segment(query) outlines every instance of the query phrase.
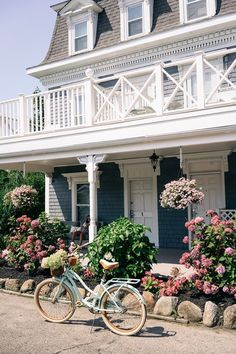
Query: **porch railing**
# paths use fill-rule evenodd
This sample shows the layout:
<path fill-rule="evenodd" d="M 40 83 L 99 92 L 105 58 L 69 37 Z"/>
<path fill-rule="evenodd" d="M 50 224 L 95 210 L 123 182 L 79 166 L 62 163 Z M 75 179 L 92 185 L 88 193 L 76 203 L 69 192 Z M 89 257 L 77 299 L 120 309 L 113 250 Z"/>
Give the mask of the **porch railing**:
<path fill-rule="evenodd" d="M 0 102 L 0 137 L 6 137 L 52 131 L 119 122 L 128 120 L 141 119 L 153 116 L 164 118 L 174 113 L 179 114 L 190 111 L 208 109 L 208 108 L 236 104 L 236 48 L 204 54 L 200 52 L 191 57 L 171 62 L 159 62 L 153 66 L 115 75 L 102 79 L 95 79 L 90 76 L 80 83 L 58 89 L 26 96 L 22 95 L 12 100 Z"/>

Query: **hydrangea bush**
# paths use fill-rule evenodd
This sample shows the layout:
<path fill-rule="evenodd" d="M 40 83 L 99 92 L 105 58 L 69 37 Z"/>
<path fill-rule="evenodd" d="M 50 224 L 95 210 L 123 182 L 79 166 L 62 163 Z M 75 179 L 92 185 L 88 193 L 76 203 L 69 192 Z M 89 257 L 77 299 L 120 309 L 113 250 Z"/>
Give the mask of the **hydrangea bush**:
<path fill-rule="evenodd" d="M 8 265 L 20 270 L 34 270 L 38 268 L 43 258 L 52 254 L 58 250 L 65 248 L 64 238 L 67 231 L 67 229 L 63 223 L 57 220 L 51 221 L 50 222 L 43 212 L 40 216 L 38 220 L 31 220 L 26 214 L 16 219 L 15 225 L 6 243 L 6 248 L 0 255 L 0 257 L 6 261 Z"/>
<path fill-rule="evenodd" d="M 234 296 L 236 299 L 236 222 L 232 220 L 226 221 L 221 220 L 219 216 L 212 210 L 208 210 L 207 214 L 210 218 L 210 224 L 206 223 L 203 217 L 197 217 L 186 223 L 185 225 L 193 234 L 192 251 L 183 253 L 179 263 L 184 265 L 188 268 L 193 267 L 193 273 L 191 276 L 191 280 L 198 290 L 206 294 L 212 294 L 214 295 L 221 291 Z M 188 241 L 186 235 L 183 240 L 185 243 Z"/>
<path fill-rule="evenodd" d="M 164 188 L 165 188 L 161 194 L 160 199 L 160 203 L 163 208 L 185 209 L 191 204 L 196 203 L 200 203 L 204 197 L 204 193 L 200 191 L 196 184 L 196 180 L 190 180 L 182 177 L 178 180 L 171 181 L 170 183 L 166 184 Z"/>

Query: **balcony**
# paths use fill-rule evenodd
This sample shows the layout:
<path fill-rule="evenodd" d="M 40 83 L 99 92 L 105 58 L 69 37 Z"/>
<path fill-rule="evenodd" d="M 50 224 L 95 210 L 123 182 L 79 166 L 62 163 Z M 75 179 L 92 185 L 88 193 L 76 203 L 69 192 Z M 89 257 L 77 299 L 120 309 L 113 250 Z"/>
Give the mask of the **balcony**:
<path fill-rule="evenodd" d="M 199 52 L 194 57 L 190 57 L 176 61 L 166 62 L 158 62 L 156 65 L 115 75 L 101 79 L 95 79 L 90 71 L 87 72 L 87 78 L 76 84 L 31 95 L 21 95 L 14 99 L 0 102 L 0 139 L 11 138 L 61 131 L 64 135 L 69 130 L 84 128 L 92 128 L 96 126 L 107 125 L 150 118 L 163 121 L 172 116 L 176 119 L 181 118 L 186 112 L 207 112 L 214 108 L 236 105 L 236 49 L 229 49 L 206 54 Z"/>

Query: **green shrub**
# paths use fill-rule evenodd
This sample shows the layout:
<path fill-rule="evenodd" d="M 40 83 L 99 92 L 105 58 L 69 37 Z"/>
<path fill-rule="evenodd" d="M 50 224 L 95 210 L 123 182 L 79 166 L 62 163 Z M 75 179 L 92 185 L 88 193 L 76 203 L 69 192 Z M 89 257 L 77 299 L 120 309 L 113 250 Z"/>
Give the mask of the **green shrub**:
<path fill-rule="evenodd" d="M 157 249 L 149 240 L 145 233 L 146 231 L 150 231 L 150 229 L 143 225 L 134 223 L 127 218 L 121 218 L 100 229 L 92 244 L 88 248 L 87 256 L 89 259 L 89 268 L 96 274 L 94 275 L 100 277 L 103 273 L 102 267 L 99 264 L 100 259 L 104 258 L 109 260 L 109 258 L 119 262 L 120 266 L 115 270 L 111 272 L 111 276 L 128 277 L 134 277 L 139 278 L 144 275 L 145 271 L 150 270 L 153 262 L 156 262 Z"/>

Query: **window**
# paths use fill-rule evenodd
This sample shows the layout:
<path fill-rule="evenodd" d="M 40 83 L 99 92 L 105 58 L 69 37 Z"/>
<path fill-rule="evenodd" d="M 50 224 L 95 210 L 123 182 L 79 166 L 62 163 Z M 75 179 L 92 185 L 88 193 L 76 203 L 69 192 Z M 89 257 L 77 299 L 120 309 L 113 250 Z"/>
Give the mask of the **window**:
<path fill-rule="evenodd" d="M 87 215 L 91 214 L 90 213 L 89 198 L 89 185 L 87 184 L 77 184 L 76 189 L 77 193 L 76 196 L 76 222 L 77 220 L 79 224 L 82 225 L 86 219 Z"/>
<path fill-rule="evenodd" d="M 75 52 L 76 52 L 87 49 L 87 22 L 80 22 L 82 23 L 75 24 L 74 33 L 75 31 L 74 48 Z"/>
<path fill-rule="evenodd" d="M 91 0 L 87 1 L 83 1 L 71 0 L 64 6 L 60 12 L 60 16 L 65 17 L 67 22 L 68 30 L 68 49 L 69 55 L 79 54 L 85 51 L 93 50 L 95 45 L 96 39 L 97 30 L 98 14 L 103 10 L 95 1 Z"/>
<path fill-rule="evenodd" d="M 119 0 L 120 13 L 121 33 L 121 40 L 125 40 L 130 39 L 137 36 L 146 34 L 150 33 L 152 25 L 153 17 L 153 0 Z"/>
<path fill-rule="evenodd" d="M 180 18 L 182 23 L 186 23 L 191 22 L 202 19 L 214 16 L 216 12 L 216 0 L 180 0 Z"/>
<path fill-rule="evenodd" d="M 133 36 L 139 34 L 143 32 L 142 25 L 143 21 L 142 8 L 142 4 L 137 4 L 139 5 L 129 6 L 128 9 L 128 36 Z"/>

